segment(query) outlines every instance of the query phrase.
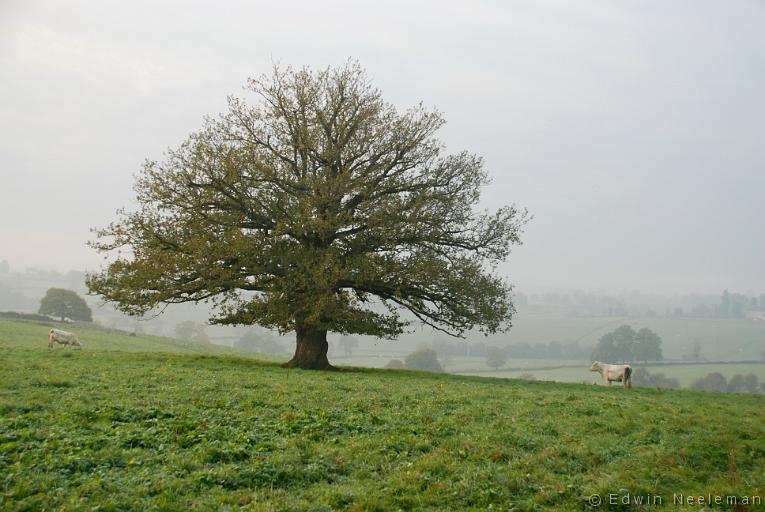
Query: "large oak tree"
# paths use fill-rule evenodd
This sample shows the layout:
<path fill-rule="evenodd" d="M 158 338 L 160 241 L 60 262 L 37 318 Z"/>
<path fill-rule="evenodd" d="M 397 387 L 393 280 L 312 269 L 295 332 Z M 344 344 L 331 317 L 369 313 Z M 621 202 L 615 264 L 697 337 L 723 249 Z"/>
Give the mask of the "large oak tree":
<path fill-rule="evenodd" d="M 211 120 L 161 162 L 147 161 L 135 185 L 138 208 L 98 232 L 93 248 L 118 255 L 104 270 L 88 277 L 88 287 L 130 314 L 141 315 L 165 304 L 209 300 L 214 304 L 213 324 L 256 324 L 296 334 L 296 351 L 286 366 L 329 370 L 327 332 L 370 335 L 393 339 L 414 319 L 458 337 L 473 328 L 492 333 L 509 326 L 513 311 L 509 283 L 496 272 L 496 264 L 508 256 L 511 245 L 516 244 L 527 214 L 511 205 L 490 213 L 477 210 L 481 188 L 489 182 L 479 157 L 469 153 L 446 154 L 435 134 L 445 121 L 439 113 L 418 106 L 402 112 L 383 99 L 356 62 L 320 71 L 286 69 L 249 81 L 246 89 L 255 95 L 254 103 L 230 97 L 227 112 Z"/>

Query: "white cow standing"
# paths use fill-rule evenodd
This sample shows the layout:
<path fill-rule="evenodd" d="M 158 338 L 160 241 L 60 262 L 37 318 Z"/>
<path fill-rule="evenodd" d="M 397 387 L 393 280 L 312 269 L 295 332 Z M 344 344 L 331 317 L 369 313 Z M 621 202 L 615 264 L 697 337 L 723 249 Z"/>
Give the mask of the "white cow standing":
<path fill-rule="evenodd" d="M 596 361 L 590 366 L 590 371 L 599 372 L 603 378 L 604 384 L 610 386 L 612 382 L 622 382 L 625 388 L 631 388 L 631 381 L 632 369 L 630 365 L 626 364 L 619 365 L 603 363 Z"/>
<path fill-rule="evenodd" d="M 73 333 L 53 328 L 49 332 L 48 347 L 51 348 L 57 343 L 65 347 L 70 346 L 82 348 L 82 344 L 77 335 Z"/>

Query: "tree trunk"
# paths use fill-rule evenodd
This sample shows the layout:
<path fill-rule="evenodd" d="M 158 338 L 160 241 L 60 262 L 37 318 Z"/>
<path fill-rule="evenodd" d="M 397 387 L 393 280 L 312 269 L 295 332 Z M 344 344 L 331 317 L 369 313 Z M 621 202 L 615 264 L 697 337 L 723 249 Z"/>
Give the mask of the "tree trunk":
<path fill-rule="evenodd" d="M 296 350 L 292 359 L 283 365 L 285 368 L 295 368 L 321 370 L 337 370 L 329 362 L 327 358 L 328 346 L 326 330 L 318 330 L 301 327 L 296 328 Z"/>

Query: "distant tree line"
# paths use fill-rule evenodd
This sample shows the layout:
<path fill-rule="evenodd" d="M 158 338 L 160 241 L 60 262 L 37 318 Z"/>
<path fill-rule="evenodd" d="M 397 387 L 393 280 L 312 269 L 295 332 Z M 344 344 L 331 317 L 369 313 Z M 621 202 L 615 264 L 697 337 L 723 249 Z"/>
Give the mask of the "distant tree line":
<path fill-rule="evenodd" d="M 755 317 L 765 319 L 765 293 L 761 294 L 757 297 L 744 295 L 739 293 L 731 293 L 726 290 L 720 295 L 720 302 L 715 305 L 699 304 L 693 307 L 690 312 L 690 316 L 697 317 L 728 318 L 744 318 L 748 316 L 748 313 L 753 313 Z M 679 308 L 681 316 L 683 313 L 682 308 Z M 761 312 L 762 316 L 756 314 Z"/>
<path fill-rule="evenodd" d="M 440 358 L 448 358 L 458 356 L 492 357 L 500 354 L 507 359 L 568 359 L 575 360 L 588 358 L 592 348 L 581 346 L 578 341 L 571 341 L 567 342 L 553 341 L 546 343 L 538 343 L 530 344 L 526 342 L 513 343 L 502 347 L 489 345 L 484 342 L 467 342 L 455 340 L 449 340 L 440 338 L 433 341 L 430 347 L 438 353 Z"/>
<path fill-rule="evenodd" d="M 765 393 L 765 382 L 759 382 L 758 376 L 752 373 L 735 375 L 728 380 L 720 372 L 713 372 L 692 382 L 690 389 L 706 391 L 711 391 L 733 393 Z M 679 381 L 675 378 L 666 377 L 663 373 L 651 373 L 643 368 L 638 368 L 633 371 L 632 381 L 634 386 L 677 389 L 681 388 Z"/>
<path fill-rule="evenodd" d="M 690 294 L 670 297 L 666 296 L 643 294 L 637 291 L 630 292 L 615 296 L 580 291 L 569 293 L 550 293 L 527 295 L 516 293 L 516 305 L 526 311 L 567 316 L 597 317 L 656 316 L 679 317 L 738 318 L 750 317 L 765 320 L 759 313 L 765 314 L 765 293 L 750 295 L 730 292 L 726 290 L 716 297 L 711 295 Z"/>
<path fill-rule="evenodd" d="M 652 387 L 661 388 L 678 389 L 681 387 L 679 381 L 675 378 L 666 377 L 663 373 L 651 373 L 647 370 L 643 368 L 638 368 L 633 370 L 632 381 L 634 386 L 643 387 Z"/>
<path fill-rule="evenodd" d="M 757 375 L 750 373 L 745 375 L 741 374 L 735 374 L 729 381 L 719 372 L 708 373 L 705 377 L 697 379 L 691 384 L 690 388 L 697 390 L 736 393 L 765 393 L 765 382 L 760 383 Z"/>
<path fill-rule="evenodd" d="M 661 337 L 646 327 L 636 331 L 630 325 L 622 325 L 613 331 L 602 336 L 591 354 L 591 360 L 612 363 L 639 361 L 661 361 L 663 357 L 661 345 L 662 341 Z"/>
<path fill-rule="evenodd" d="M 0 312 L 0 318 L 6 318 L 16 320 L 23 320 L 39 322 L 50 322 L 51 318 L 47 315 L 43 315 L 32 313 L 23 313 L 12 311 L 7 311 L 3 312 Z"/>

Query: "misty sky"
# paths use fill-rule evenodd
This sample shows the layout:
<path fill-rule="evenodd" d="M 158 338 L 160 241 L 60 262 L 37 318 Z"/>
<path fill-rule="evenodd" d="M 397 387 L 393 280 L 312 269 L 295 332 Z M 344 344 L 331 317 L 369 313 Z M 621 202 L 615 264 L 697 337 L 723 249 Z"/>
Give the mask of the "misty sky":
<path fill-rule="evenodd" d="M 561 289 L 719 292 L 724 289 L 765 293 L 765 1 L 575 1 L 351 2 L 49 2 L 0 0 L 0 256 L 14 267 L 41 266 L 62 270 L 98 268 L 100 257 L 84 245 L 91 227 L 102 227 L 115 218 L 115 209 L 131 205 L 133 176 L 145 158 L 157 158 L 202 125 L 202 116 L 223 111 L 227 94 L 239 94 L 247 77 L 267 72 L 273 63 L 324 67 L 357 58 L 389 101 L 403 108 L 421 101 L 442 111 L 449 122 L 440 135 L 451 152 L 466 149 L 483 156 L 495 183 L 485 191 L 484 206 L 492 208 L 513 201 L 536 216 L 504 269 L 521 290 Z"/>

